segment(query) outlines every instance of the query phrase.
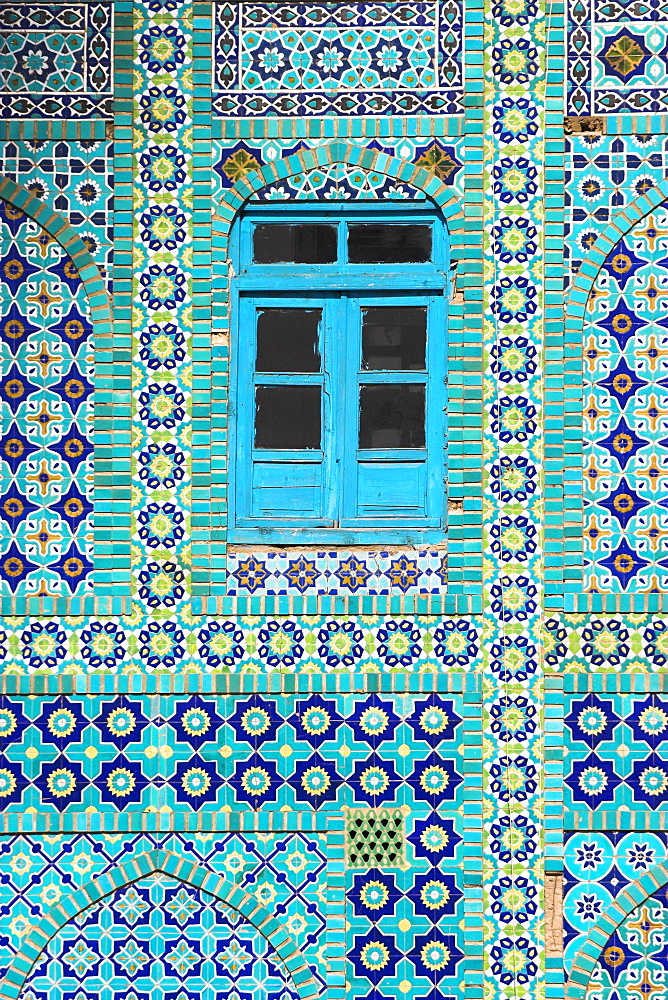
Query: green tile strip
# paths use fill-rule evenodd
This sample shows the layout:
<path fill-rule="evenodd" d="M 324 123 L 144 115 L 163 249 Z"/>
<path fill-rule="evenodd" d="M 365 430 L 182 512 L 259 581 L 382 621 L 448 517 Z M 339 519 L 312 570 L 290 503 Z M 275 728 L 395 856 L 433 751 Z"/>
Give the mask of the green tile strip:
<path fill-rule="evenodd" d="M 5 120 L 0 120 L 0 141 L 71 141 L 90 140 L 99 142 L 113 137 L 113 121 L 104 119 L 91 119 L 78 121 L 66 120 L 46 120 L 42 119 L 30 120 Z"/>
<path fill-rule="evenodd" d="M 369 118 L 317 118 L 297 120 L 291 119 L 230 119 L 214 118 L 212 122 L 212 138 L 217 139 L 240 139 L 255 140 L 269 137 L 293 139 L 305 138 L 326 138 L 333 139 L 348 138 L 359 141 L 366 141 L 375 138 L 399 138 L 403 136 L 434 138 L 437 121 L 426 116 L 414 117 L 391 117 Z M 477 41 L 474 36 L 475 28 L 474 19 L 465 24 L 467 64 L 467 100 L 475 94 L 478 81 L 476 63 L 468 58 L 472 54 L 475 61 Z M 466 115 L 452 116 L 439 123 L 439 135 L 454 137 L 465 135 L 470 124 L 469 112 L 472 105 L 468 102 Z M 475 4 L 472 12 L 466 11 L 466 16 L 475 19 L 477 8 Z"/>
<path fill-rule="evenodd" d="M 602 693 L 609 692 L 645 694 L 668 691 L 668 673 L 653 673 L 649 674 L 633 672 L 631 673 L 573 673 L 565 674 L 562 679 L 564 691 L 568 693 Z"/>
<path fill-rule="evenodd" d="M 561 873 L 563 866 L 563 792 L 564 768 L 563 760 L 564 752 L 564 678 L 560 676 L 546 675 L 545 680 L 544 707 L 545 781 L 545 871 L 552 874 Z"/>
<path fill-rule="evenodd" d="M 545 268 L 544 272 L 545 320 L 544 365 L 545 369 L 544 424 L 545 445 L 544 460 L 545 496 L 544 532 L 545 550 L 545 595 L 562 593 L 570 575 L 571 545 L 578 540 L 580 528 L 570 523 L 566 515 L 567 498 L 582 479 L 581 462 L 582 444 L 572 432 L 571 424 L 580 417 L 572 413 L 571 396 L 573 379 L 571 369 L 581 364 L 581 356 L 574 357 L 564 343 L 563 309 L 564 231 L 564 137 L 563 114 L 563 70 L 565 55 L 564 23 L 565 7 L 563 0 L 554 0 L 549 5 L 547 42 L 545 136 Z"/>
<path fill-rule="evenodd" d="M 451 393 L 457 407 L 456 415 L 459 447 L 469 454 L 462 459 L 462 481 L 473 502 L 472 512 L 451 513 L 448 522 L 449 537 L 457 550 L 460 564 L 481 572 L 483 547 L 482 526 L 482 481 L 477 470 L 482 470 L 482 418 L 479 425 L 476 411 L 467 422 L 467 411 L 482 390 L 484 365 L 483 354 L 483 208 L 482 201 L 484 181 L 484 62 L 485 6 L 483 0 L 466 0 L 464 21 L 466 65 L 465 115 L 464 250 L 458 267 L 457 282 L 464 292 L 464 324 L 462 360 L 453 367 Z M 483 888 L 483 721 L 481 677 L 477 682 L 479 688 L 477 729 L 471 724 L 469 741 L 465 752 L 467 761 L 465 835 L 466 841 L 464 947 L 466 958 L 464 989 L 466 1000 L 479 1000 L 485 992 L 484 913 Z M 482 608 L 481 581 L 476 573 L 475 609 Z"/>
<path fill-rule="evenodd" d="M 12 836 L 20 834 L 47 835 L 78 833 L 104 833 L 108 834 L 150 832 L 222 833 L 227 832 L 253 833 L 258 832 L 280 833 L 289 832 L 339 832 L 343 830 L 343 814 L 328 812 L 284 811 L 258 811 L 232 812 L 222 810 L 218 812 L 180 813 L 137 812 L 121 813 L 102 812 L 61 814 L 47 813 L 0 813 L 0 835 Z"/>
<path fill-rule="evenodd" d="M 612 811 L 587 810 L 582 812 L 568 811 L 564 813 L 563 822 L 565 831 L 610 831 L 617 832 L 664 831 L 668 830 L 668 813 L 654 810 L 646 812 L 624 809 L 619 809 Z"/>
<path fill-rule="evenodd" d="M 602 118 L 604 131 L 609 135 L 653 135 L 658 136 L 668 134 L 668 115 L 639 115 L 617 115 L 595 116 Z"/>

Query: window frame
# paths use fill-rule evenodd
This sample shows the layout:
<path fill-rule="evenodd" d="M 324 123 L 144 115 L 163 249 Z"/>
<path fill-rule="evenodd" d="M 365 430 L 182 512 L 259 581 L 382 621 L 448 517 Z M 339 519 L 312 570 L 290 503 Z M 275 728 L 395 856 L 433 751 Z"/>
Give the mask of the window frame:
<path fill-rule="evenodd" d="M 252 205 L 236 222 L 231 235 L 231 255 L 234 271 L 231 293 L 230 423 L 229 436 L 230 472 L 228 541 L 233 544 L 424 544 L 445 540 L 447 520 L 447 392 L 448 306 L 450 294 L 450 260 L 447 228 L 438 210 L 420 205 L 330 204 L 298 205 Z M 248 310 L 280 306 L 323 307 L 321 338 L 323 401 L 322 445 L 324 481 L 323 516 L 285 520 L 251 515 L 250 509 L 255 392 L 246 391 L 249 376 L 254 382 L 255 338 L 240 333 L 253 327 Z M 427 503 L 425 515 L 383 516 L 382 510 L 352 516 L 360 461 L 395 461 L 403 449 L 358 449 L 358 420 L 347 419 L 342 429 L 333 414 L 358 414 L 360 382 L 385 384 L 423 381 L 426 387 L 424 469 Z M 367 306 L 391 305 L 428 305 L 426 371 L 362 370 L 361 310 Z M 375 265 L 339 263 L 347 223 L 428 224 L 433 227 L 432 260 L 426 263 Z M 338 227 L 336 264 L 256 264 L 252 262 L 252 227 L 264 223 L 335 223 Z M 331 328 L 333 315 L 343 315 L 347 330 L 357 329 L 356 351 L 340 351 L 341 340 Z M 408 463 L 418 449 L 405 449 Z M 295 374 L 293 384 L 298 384 L 303 376 Z"/>

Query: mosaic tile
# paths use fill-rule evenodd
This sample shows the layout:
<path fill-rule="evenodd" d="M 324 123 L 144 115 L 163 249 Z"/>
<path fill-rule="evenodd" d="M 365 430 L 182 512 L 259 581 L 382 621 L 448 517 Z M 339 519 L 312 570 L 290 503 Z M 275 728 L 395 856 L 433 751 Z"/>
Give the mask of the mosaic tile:
<path fill-rule="evenodd" d="M 258 674 L 283 673 L 429 672 L 434 673 L 475 672 L 481 668 L 481 624 L 464 618 L 342 618 L 315 616 L 286 619 L 258 616 L 251 619 L 193 618 L 184 614 L 148 620 L 139 606 L 133 619 L 4 619 L 5 672 L 45 673 L 89 673 L 99 671 L 112 674 L 139 672 L 178 673 L 182 672 Z M 294 638 L 289 644 L 284 641 L 288 635 Z"/>
<path fill-rule="evenodd" d="M 297 1000 L 297 988 L 279 956 L 259 930 L 223 903 L 216 903 L 205 893 L 162 875 L 142 879 L 85 912 L 74 927 L 67 925 L 49 944 L 42 960 L 26 982 L 25 995 L 34 998 L 51 996 L 63 998 L 85 987 L 103 991 L 112 986 L 130 996 L 156 996 L 156 982 L 161 998 L 185 996 L 196 979 L 204 995 L 219 996 L 231 989 L 253 992 L 258 997 L 278 996 Z M 110 925 L 114 927 L 114 937 L 107 932 Z"/>
<path fill-rule="evenodd" d="M 649 111 L 663 109 L 665 96 L 661 88 L 661 78 L 666 76 L 666 66 L 662 59 L 666 14 L 661 4 L 648 9 L 631 3 L 608 4 L 595 0 L 592 4 L 569 0 L 567 29 L 568 41 L 566 114 L 589 115 Z"/>
<path fill-rule="evenodd" d="M 458 0 L 440 0 L 414 5 L 387 0 L 377 4 L 320 2 L 299 4 L 296 9 L 283 3 L 215 3 L 214 113 L 226 117 L 280 115 L 314 115 L 460 114 L 463 110 L 462 52 L 462 15 Z"/>
<path fill-rule="evenodd" d="M 564 880 L 564 962 L 567 973 L 582 962 L 588 934 L 606 913 L 610 914 L 626 889 L 637 888 L 639 879 L 666 862 L 666 834 L 662 832 L 625 832 L 579 831 L 566 833 Z M 663 975 L 666 893 L 664 888 L 648 895 L 646 890 L 638 893 L 642 901 L 623 918 L 613 932 L 587 963 L 590 980 L 587 988 L 596 995 L 609 996 L 614 992 L 632 990 L 635 984 L 652 986 Z"/>
<path fill-rule="evenodd" d="M 68 220 L 85 244 L 111 289 L 111 270 L 113 259 L 113 144 L 104 141 L 82 139 L 77 142 L 67 142 L 42 140 L 6 142 L 0 146 L 0 172 L 25 188 Z"/>
<path fill-rule="evenodd" d="M 479 5 L 469 6 L 471 39 L 462 58 L 462 9 L 451 2 L 357 4 L 216 4 L 214 84 L 217 138 L 209 160 L 206 86 L 210 40 L 204 11 L 179 0 L 117 13 L 119 56 L 115 159 L 116 314 L 124 336 L 134 336 L 133 610 L 128 616 L 8 618 L 0 638 L 8 672 L 34 674 L 33 684 L 69 682 L 66 673 L 90 674 L 90 695 L 48 690 L 39 697 L 7 695 L 2 705 L 22 724 L 1 738 L 7 824 L 35 823 L 28 802 L 57 822 L 99 824 L 104 833 L 12 838 L 1 895 L 12 937 L 0 946 L 7 966 L 18 937 L 60 895 L 144 851 L 161 848 L 190 856 L 271 901 L 317 971 L 328 956 L 319 919 L 324 895 L 321 868 L 335 850 L 311 834 L 276 837 L 272 824 L 294 813 L 335 818 L 345 804 L 347 982 L 363 998 L 477 996 L 526 998 L 541 995 L 540 823 L 541 805 L 541 509 L 543 258 L 543 220 L 545 15 L 531 5 L 495 4 L 482 36 Z M 338 566 L 340 554 L 307 567 L 310 553 L 229 552 L 236 562 L 263 561 L 270 584 L 258 586 L 258 616 L 195 617 L 191 603 L 190 549 L 204 497 L 198 457 L 191 466 L 191 435 L 199 446 L 211 386 L 209 301 L 196 282 L 208 269 L 209 183 L 216 203 L 246 199 L 250 172 L 275 164 L 277 175 L 257 199 L 424 199 L 440 186 L 466 207 L 467 240 L 474 245 L 481 216 L 488 227 L 485 286 L 474 272 L 481 262 L 463 256 L 464 287 L 482 295 L 485 325 L 475 295 L 466 332 L 468 353 L 485 337 L 485 552 L 464 517 L 450 539 L 466 564 L 484 568 L 484 615 L 402 613 L 400 599 L 386 613 L 291 614 L 262 605 L 272 587 L 310 596 Z M 131 989 L 122 963 L 138 962 L 153 930 L 137 911 L 149 893 L 163 940 L 178 935 L 207 996 L 228 992 L 290 994 L 259 942 L 257 959 L 236 985 L 197 957 L 224 924 L 210 901 L 195 900 L 204 916 L 181 927 L 164 902 L 180 891 L 163 878 L 135 888 L 139 901 L 120 892 L 54 938 L 52 968 L 43 963 L 28 987 L 35 997 L 59 990 L 79 1000 L 76 967 L 66 963 L 71 948 L 107 950 L 95 976 L 114 972 Z M 374 588 L 395 588 L 397 599 L 430 586 L 442 558 L 427 550 L 376 557 Z M 458 672 L 486 671 L 484 805 L 480 800 L 477 748 L 466 742 L 473 705 L 449 687 Z M 150 836 L 119 833 L 122 823 L 215 824 L 221 816 L 243 825 L 251 814 L 267 826 L 261 837 L 180 833 Z M 309 150 L 321 152 L 344 135 L 359 161 L 281 178 L 284 160 Z M 461 473 L 462 494 L 474 494 L 480 469 L 467 384 L 451 420 L 470 464 Z M 34 153 L 17 146 L 7 157 L 19 183 L 49 176 L 50 147 Z M 177 1000 L 185 989 L 167 959 L 170 946 L 151 942 L 164 986 L 131 984 L 139 1000 L 158 989 Z M 246 674 L 236 695 L 162 689 L 163 682 L 206 684 L 206 674 Z M 399 183 L 378 168 L 390 156 L 427 180 Z M 466 137 L 449 128 L 463 106 L 462 66 L 465 62 L 471 119 Z M 61 213 L 77 212 L 74 166 L 63 180 Z M 397 685 L 420 680 L 439 688 L 433 694 L 383 689 L 392 672 Z M 402 824 L 400 854 L 374 821 Z M 98 233 L 111 224 L 91 210 L 80 225 Z M 486 160 L 477 126 L 484 77 Z M 298 687 L 327 672 L 333 689 Z M 157 675 L 150 695 L 131 687 L 147 674 Z M 527 72 L 507 74 L 518 52 Z M 486 859 L 483 899 L 478 896 L 481 857 Z M 273 689 L 275 673 L 299 674 Z M 227 310 L 227 299 L 217 297 L 216 319 Z M 233 137 L 219 112 L 239 125 Z M 214 262 L 217 275 L 227 266 L 220 253 Z M 375 695 L 366 674 L 379 674 Z M 477 843 L 483 806 L 484 844 Z M 490 933 L 483 947 L 482 918 Z"/>
<path fill-rule="evenodd" d="M 143 990 L 155 991 L 150 984 L 156 969 L 140 968 L 146 946 L 158 962 L 157 942 L 160 938 L 165 971 L 161 978 L 167 996 L 178 994 L 197 977 L 205 989 L 210 976 L 219 988 L 263 988 L 252 980 L 256 975 L 282 995 L 291 995 L 293 961 L 286 962 L 278 934 L 274 936 L 280 957 L 264 934 L 233 904 L 240 891 L 251 909 L 270 907 L 279 915 L 306 969 L 320 989 L 327 986 L 330 976 L 325 964 L 329 928 L 327 898 L 334 851 L 326 833 L 304 833 L 225 835 L 215 838 L 201 833 L 191 840 L 178 835 L 104 839 L 84 836 L 4 840 L 0 848 L 7 856 L 13 876 L 5 906 L 12 945 L 25 941 L 43 913 L 60 900 L 71 897 L 73 888 L 89 883 L 90 879 L 118 875 L 119 863 L 137 858 L 144 867 L 156 854 L 191 862 L 200 882 L 212 875 L 213 895 L 190 882 L 172 878 L 160 871 L 147 872 L 144 878 L 119 887 L 117 891 L 65 924 L 31 974 L 26 995 L 41 996 L 65 986 L 79 992 L 84 977 L 98 976 L 100 989 L 106 975 L 129 976 L 128 989 L 140 989 L 137 979 L 144 973 Z M 39 871 L 44 885 L 41 892 L 30 891 L 34 880 L 25 876 Z M 49 978 L 62 961 L 58 985 Z M 2 958 L 11 963 L 11 950 L 5 946 Z"/>
<path fill-rule="evenodd" d="M 648 589 L 663 589 L 663 515 L 664 433 L 666 422 L 663 418 L 664 342 L 662 321 L 664 314 L 662 264 L 665 254 L 668 215 L 661 209 L 643 219 L 610 253 L 595 282 L 583 332 L 586 349 L 584 371 L 585 425 L 588 442 L 584 454 L 585 480 L 585 590 L 639 592 Z"/>
<path fill-rule="evenodd" d="M 1 453 L 3 468 L 0 514 L 2 521 L 2 596 L 43 592 L 72 594 L 91 589 L 92 552 L 90 439 L 92 414 L 93 364 L 90 341 L 92 330 L 80 277 L 72 259 L 45 230 L 6 202 L 2 202 L 2 354 L 0 388 L 3 404 Z"/>
<path fill-rule="evenodd" d="M 326 903 L 331 865 L 338 874 L 330 834 L 310 833 L 305 811 L 325 809 L 335 818 L 344 799 L 354 807 L 345 811 L 356 838 L 349 834 L 345 878 L 349 975 L 358 990 L 393 990 L 410 975 L 408 995 L 422 996 L 436 977 L 440 987 L 456 997 L 463 953 L 459 945 L 464 903 L 462 872 L 465 847 L 460 749 L 466 712 L 460 695 L 307 694 L 204 696 L 57 697 L 53 700 L 4 698 L 0 707 L 3 749 L 0 781 L 7 801 L 18 793 L 32 795 L 22 778 L 9 790 L 20 758 L 29 762 L 45 809 L 52 812 L 78 793 L 72 784 L 100 782 L 100 819 L 110 821 L 111 794 L 129 810 L 143 810 L 150 798 L 162 814 L 169 799 L 170 773 L 181 785 L 179 809 L 196 809 L 200 828 L 196 833 L 58 835 L 41 838 L 26 834 L 0 838 L 8 878 L 0 885 L 0 909 L 5 917 L 9 936 L 0 943 L 0 962 L 6 966 L 39 919 L 80 885 L 118 873 L 120 862 L 128 862 L 158 848 L 210 871 L 271 909 L 294 940 L 317 982 L 326 986 Z M 110 965 L 84 969 L 71 959 L 72 952 L 96 952 L 97 926 L 114 927 L 102 961 L 124 964 L 129 939 L 141 950 L 149 939 L 149 931 L 139 933 L 151 903 L 168 911 L 150 922 L 165 950 L 187 939 L 200 911 L 190 888 L 161 877 L 127 886 L 65 927 L 36 966 L 27 990 L 44 994 L 60 961 L 65 963 L 58 980 L 76 990 L 83 975 L 103 977 Z M 263 834 L 207 833 L 206 812 L 217 823 L 223 799 L 234 809 L 256 809 Z M 272 833 L 269 810 L 279 823 L 297 821 L 302 832 Z M 248 950 L 251 931 L 238 921 L 234 925 Z M 190 945 L 201 949 L 208 936 L 198 932 Z M 72 822 L 84 801 L 93 801 L 82 787 L 82 804 L 73 805 Z M 209 930 L 219 923 L 215 912 L 203 921 Z M 251 975 L 249 955 L 237 976 Z M 394 841 L 386 825 L 390 818 L 400 838 Z M 220 949 L 212 947 L 210 962 L 220 961 Z M 287 805 L 293 798 L 300 803 L 296 813 Z M 380 963 L 369 957 L 380 946 Z M 261 966 L 253 965 L 252 975 L 261 977 Z"/>
<path fill-rule="evenodd" d="M 577 271 L 598 236 L 609 222 L 613 221 L 629 204 L 664 178 L 666 172 L 665 157 L 665 137 L 639 134 L 629 136 L 607 135 L 589 135 L 570 136 L 568 140 L 569 150 L 567 168 L 565 172 L 566 218 L 566 258 L 573 273 Z M 570 275 L 567 269 L 566 282 L 570 285 Z"/>
<path fill-rule="evenodd" d="M 258 694 L 246 697 L 74 698 L 39 699 L 32 704 L 4 697 L 0 709 L 1 755 L 0 766 L 0 798 L 5 811 L 69 812 L 150 809 L 175 811 L 234 809 L 334 810 L 400 806 L 422 816 L 436 810 L 457 811 L 464 791 L 457 747 L 463 734 L 463 716 L 451 699 L 434 693 L 423 697 L 342 696 L 267 697 Z"/>
<path fill-rule="evenodd" d="M 362 592 L 372 594 L 407 593 L 442 593 L 447 588 L 447 554 L 443 551 L 426 551 L 390 552 L 347 551 L 338 549 L 330 552 L 286 552 L 282 553 L 232 552 L 228 553 L 228 594 L 232 596 L 242 589 L 249 593 L 286 594 L 326 593 L 337 594 Z"/>
<path fill-rule="evenodd" d="M 591 809 L 662 809 L 668 796 L 668 766 L 665 762 L 664 731 L 668 725 L 665 696 L 659 695 L 609 695 L 569 696 L 565 709 L 565 732 L 568 762 L 565 768 L 565 807 L 577 811 Z"/>
<path fill-rule="evenodd" d="M 3 94 L 0 103 L 3 118 L 50 118 L 81 119 L 95 116 L 112 117 L 112 88 L 113 6 L 109 3 L 79 4 L 0 5 L 0 26 L 2 30 L 2 69 L 0 73 Z"/>

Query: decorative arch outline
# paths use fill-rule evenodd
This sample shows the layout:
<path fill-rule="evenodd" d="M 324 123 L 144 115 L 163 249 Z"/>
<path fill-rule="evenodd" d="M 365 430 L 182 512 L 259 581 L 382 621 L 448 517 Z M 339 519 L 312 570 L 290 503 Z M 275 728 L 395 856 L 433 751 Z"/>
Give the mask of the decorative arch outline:
<path fill-rule="evenodd" d="M 111 331 L 111 310 L 109 298 L 100 272 L 88 250 L 76 232 L 63 217 L 49 209 L 47 205 L 38 199 L 26 189 L 8 178 L 0 175 L 0 198 L 19 208 L 48 232 L 71 257 L 81 278 L 91 308 L 91 321 L 94 326 L 102 324 L 107 331 Z"/>
<path fill-rule="evenodd" d="M 668 883 L 668 863 L 663 863 L 655 866 L 642 876 L 629 884 L 616 898 L 607 912 L 601 915 L 589 932 L 586 939 L 575 958 L 565 989 L 565 1000 L 582 1000 L 586 996 L 587 986 L 602 951 L 610 937 L 617 929 L 626 917 Z"/>
<path fill-rule="evenodd" d="M 212 263 L 213 320 L 212 327 L 213 346 L 227 353 L 229 264 L 228 251 L 231 228 L 250 198 L 260 190 L 295 175 L 342 164 L 370 173 L 379 173 L 417 188 L 440 210 L 452 239 L 451 249 L 459 265 L 457 283 L 464 295 L 451 302 L 447 347 L 457 362 L 449 371 L 449 432 L 448 495 L 455 503 L 447 518 L 450 546 L 448 594 L 428 602 L 429 613 L 478 613 L 482 605 L 480 567 L 473 564 L 458 539 L 482 533 L 481 508 L 482 452 L 482 219 L 465 211 L 465 201 L 430 171 L 390 155 L 339 139 L 317 147 L 303 150 L 250 172 L 226 192 L 212 219 L 212 243 L 217 257 Z M 208 374 L 212 388 L 207 446 L 194 446 L 194 468 L 208 471 L 193 474 L 193 486 L 206 487 L 207 505 L 194 516 L 193 525 L 201 530 L 193 541 L 193 613 L 198 614 L 255 614 L 255 598 L 226 597 L 226 574 L 220 559 L 226 555 L 225 519 L 226 483 L 214 477 L 225 469 L 220 455 L 214 455 L 213 421 L 219 417 L 225 427 L 227 376 L 215 366 Z M 357 606 L 357 599 L 339 596 L 331 600 L 342 613 Z M 311 598 L 290 597 L 290 614 L 300 613 L 301 604 L 312 606 Z M 374 613 L 386 613 L 382 600 L 372 598 Z M 411 613 L 411 601 L 402 600 L 402 613 Z M 478 455 L 480 473 L 471 471 Z M 425 601 L 415 604 L 425 613 Z M 323 602 L 322 614 L 331 611 Z"/>
<path fill-rule="evenodd" d="M 584 388 L 582 357 L 585 315 L 590 294 L 597 277 L 613 247 L 648 215 L 668 200 L 668 180 L 662 180 L 626 207 L 599 235 L 581 265 L 563 307 L 563 323 L 560 327 L 560 356 L 559 377 L 555 384 L 561 396 L 551 433 L 559 465 L 553 472 L 553 480 L 568 481 L 570 487 L 561 494 L 559 548 L 548 554 L 546 564 L 552 571 L 552 579 L 546 580 L 546 607 L 550 610 L 561 610 L 571 613 L 617 613 L 619 595 L 583 593 L 583 477 L 581 463 L 584 440 Z M 668 611 L 668 594 L 631 594 L 628 610 L 637 613 Z M 573 539 L 567 553 L 563 541 L 567 523 L 571 530 L 577 525 L 581 533 L 577 541 Z"/>
<path fill-rule="evenodd" d="M 128 533 L 130 526 L 130 349 L 115 340 L 111 301 L 100 271 L 84 243 L 70 224 L 25 188 L 0 174 L 0 198 L 20 209 L 49 233 L 71 258 L 79 274 L 89 305 L 95 356 L 95 456 L 103 473 L 95 471 L 93 495 L 95 518 L 95 560 L 114 570 L 101 587 L 97 586 L 94 594 L 81 597 L 29 597 L 21 611 L 30 615 L 85 614 L 115 615 L 128 613 L 130 608 L 130 546 Z M 0 609 L 9 615 L 18 613 L 12 596 L 11 605 Z M 115 500 L 113 507 L 108 503 L 108 491 L 113 486 Z M 104 377 L 107 385 L 103 392 L 100 386 Z M 113 577 L 113 587 L 107 582 Z"/>
<path fill-rule="evenodd" d="M 668 199 L 668 180 L 662 180 L 655 186 L 636 198 L 614 221 L 608 224 L 598 237 L 579 269 L 574 281 L 565 309 L 565 324 L 566 334 L 581 336 L 588 298 L 595 281 L 607 257 L 614 246 L 648 215 Z"/>
<path fill-rule="evenodd" d="M 375 172 L 409 184 L 419 189 L 439 207 L 443 214 L 451 234 L 464 234 L 464 212 L 461 199 L 453 195 L 450 188 L 437 177 L 425 169 L 379 151 L 364 148 L 345 141 L 336 141 L 311 149 L 306 149 L 252 171 L 234 185 L 225 195 L 213 219 L 214 232 L 224 240 L 218 245 L 225 255 L 231 228 L 237 215 L 252 196 L 272 184 L 298 174 L 337 165 L 348 165 L 369 173 Z"/>
<path fill-rule="evenodd" d="M 42 952 L 58 931 L 79 914 L 119 890 L 157 872 L 162 873 L 209 894 L 238 912 L 264 936 L 282 960 L 291 976 L 301 1000 L 316 1000 L 320 992 L 302 954 L 276 918 L 241 889 L 202 867 L 171 852 L 158 849 L 142 854 L 89 882 L 75 892 L 64 902 L 53 907 L 34 929 L 15 957 L 0 987 L 0 1000 L 17 1000 L 33 968 Z"/>

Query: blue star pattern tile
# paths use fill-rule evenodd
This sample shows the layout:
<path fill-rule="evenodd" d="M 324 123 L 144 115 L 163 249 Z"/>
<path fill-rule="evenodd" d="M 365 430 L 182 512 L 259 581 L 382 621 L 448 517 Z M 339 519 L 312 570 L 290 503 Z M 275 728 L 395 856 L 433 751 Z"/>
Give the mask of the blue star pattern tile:
<path fill-rule="evenodd" d="M 32 701 L 3 697 L 0 708 L 0 802 L 7 811 L 123 811 L 139 809 L 179 811 L 232 809 L 335 810 L 375 806 L 408 808 L 413 817 L 458 810 L 463 800 L 463 774 L 458 748 L 463 738 L 462 699 L 434 693 L 428 696 L 284 696 L 254 695 L 239 698 L 214 696 L 137 698 L 121 695 Z M 511 762 L 520 779 L 510 793 L 503 760 L 497 775 L 500 797 L 521 802 L 535 787 L 535 767 L 521 754 Z M 57 649 L 58 633 L 34 631 L 31 642 L 43 652 Z M 295 638 L 288 635 L 280 648 L 287 650 Z"/>
<path fill-rule="evenodd" d="M 584 370 L 584 408 L 586 444 L 584 454 L 585 500 L 585 590 L 600 592 L 647 592 L 664 589 L 663 577 L 668 570 L 664 537 L 668 532 L 665 515 L 664 486 L 668 471 L 664 466 L 668 426 L 668 402 L 666 380 L 668 373 L 668 303 L 663 285 L 663 272 L 668 260 L 668 213 L 660 209 L 648 216 L 611 250 L 593 286 L 583 333 L 585 347 Z"/>
<path fill-rule="evenodd" d="M 460 696 L 444 693 L 406 695 L 304 694 L 211 695 L 4 698 L 0 707 L 0 793 L 9 812 L 34 791 L 40 798 L 39 810 L 87 809 L 89 814 L 121 810 L 200 811 L 199 825 L 233 811 L 274 810 L 277 817 L 323 809 L 336 818 L 342 805 L 352 827 L 366 827 L 365 839 L 349 850 L 347 875 L 350 977 L 357 991 L 394 990 L 409 981 L 409 996 L 424 996 L 434 979 L 450 996 L 458 996 L 464 950 L 461 939 L 463 838 L 462 727 L 466 709 Z M 157 846 L 190 859 L 235 884 L 273 912 L 301 950 L 315 979 L 323 980 L 326 949 L 323 902 L 327 893 L 325 871 L 333 856 L 321 834 L 265 834 L 260 838 L 238 834 L 188 834 L 121 836 L 0 837 L 8 875 L 0 892 L 10 936 L 0 947 L 0 960 L 9 965 L 13 949 L 39 917 L 78 886 Z M 236 933 L 247 954 L 232 978 L 240 987 L 251 974 L 262 983 L 266 946 L 249 956 L 251 929 L 236 922 L 224 934 L 218 910 L 187 887 L 161 878 L 123 888 L 75 924 L 67 924 L 35 970 L 28 990 L 45 992 L 56 969 L 58 982 L 77 992 L 82 976 L 128 976 L 125 964 L 133 969 L 133 989 L 142 986 L 147 946 L 153 962 L 166 962 L 161 981 L 175 987 L 174 947 L 195 982 L 228 973 L 217 968 L 221 951 L 214 941 L 228 941 Z M 389 813 L 396 814 L 394 854 L 383 839 Z M 103 946 L 96 927 L 114 928 Z M 194 931 L 202 912 L 207 933 Z M 24 776 L 19 760 L 30 761 L 30 775 Z M 154 915 L 144 932 L 149 906 Z M 372 819 L 369 807 L 382 806 Z"/>
<path fill-rule="evenodd" d="M 565 768 L 565 809 L 577 812 L 592 810 L 664 810 L 668 804 L 668 703 L 665 694 L 624 694 L 607 692 L 603 694 L 566 694 L 565 731 L 567 762 Z M 602 629 L 591 635 L 591 647 L 598 647 L 602 655 L 613 656 L 615 648 L 623 654 L 625 635 Z"/>
<path fill-rule="evenodd" d="M 454 673 L 462 671 L 474 673 L 481 667 L 480 623 L 467 618 L 339 618 L 319 616 L 284 619 L 264 616 L 251 619 L 198 618 L 182 614 L 151 620 L 138 613 L 125 619 L 6 619 L 0 632 L 5 666 L 27 672 L 88 672 L 99 669 L 115 675 L 128 669 L 143 672 L 252 673 L 271 673 L 279 670 L 292 673 L 418 672 Z M 511 654 L 525 662 L 524 653 L 512 643 Z"/>
<path fill-rule="evenodd" d="M 0 454 L 3 471 L 0 489 L 0 588 L 4 597 L 32 594 L 80 594 L 91 589 L 92 520 L 90 450 L 93 378 L 92 331 L 84 290 L 73 261 L 43 228 L 5 201 L 0 209 L 0 282 L 2 298 L 0 395 L 3 433 Z"/>
<path fill-rule="evenodd" d="M 446 592 L 447 584 L 447 557 L 444 550 L 414 550 L 406 554 L 394 551 L 337 550 L 329 552 L 310 551 L 300 556 L 297 552 L 229 552 L 228 557 L 228 594 L 246 593 L 285 594 L 338 594 L 362 592 L 372 594 L 411 593 L 437 594 Z"/>

